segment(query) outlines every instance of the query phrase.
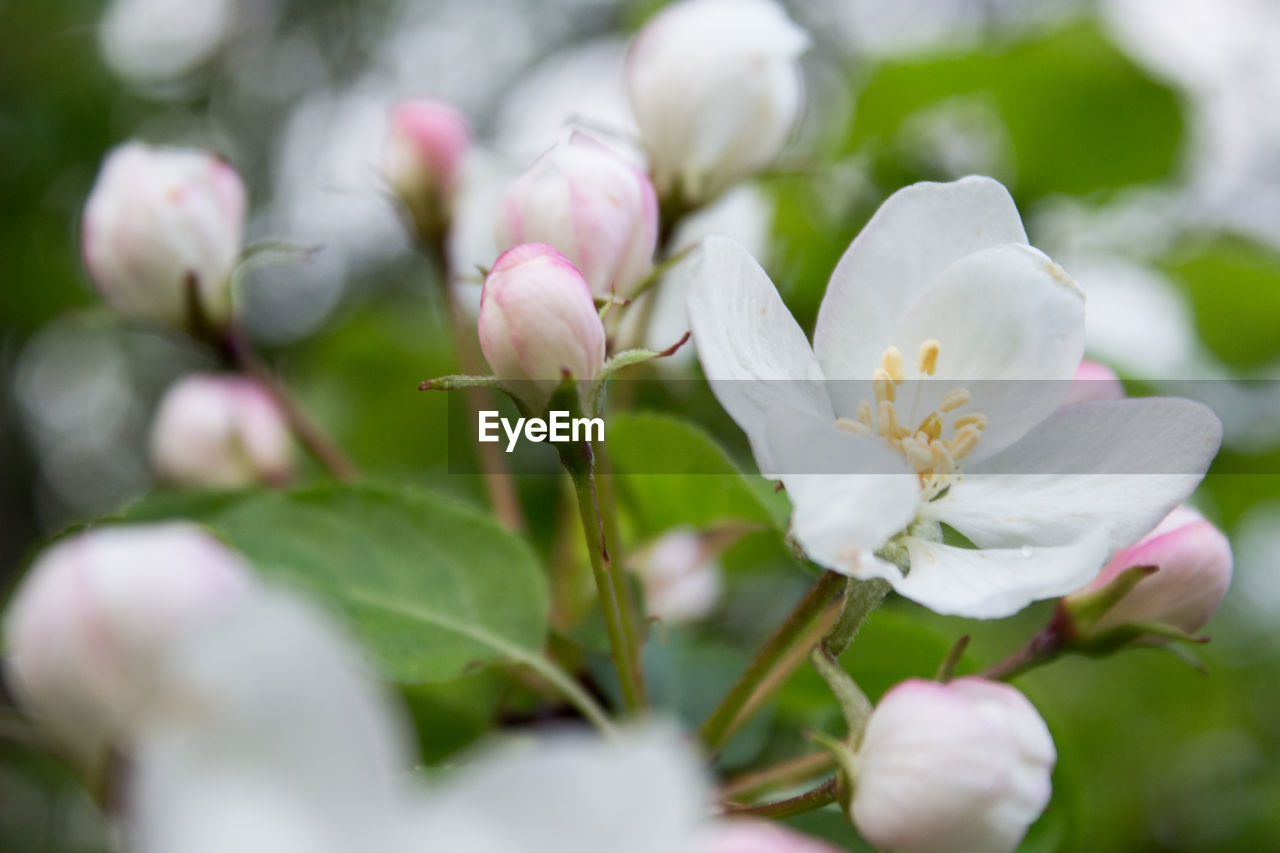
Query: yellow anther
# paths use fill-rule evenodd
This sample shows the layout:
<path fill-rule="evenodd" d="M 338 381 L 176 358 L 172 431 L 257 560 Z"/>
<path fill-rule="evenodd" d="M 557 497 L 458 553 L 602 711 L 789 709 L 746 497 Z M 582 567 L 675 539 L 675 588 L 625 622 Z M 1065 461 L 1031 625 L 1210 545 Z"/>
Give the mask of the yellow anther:
<path fill-rule="evenodd" d="M 871 429 L 869 425 L 860 421 L 845 417 L 839 417 L 835 422 L 836 426 L 842 430 L 853 434 L 862 435 L 871 435 Z"/>
<path fill-rule="evenodd" d="M 907 438 L 902 440 L 902 449 L 908 459 L 915 467 L 917 471 L 922 473 L 929 470 L 933 462 L 933 457 L 928 447 L 914 438 Z"/>
<path fill-rule="evenodd" d="M 884 370 L 895 383 L 899 383 L 905 380 L 904 364 L 900 351 L 894 346 L 889 346 L 883 354 L 880 367 Z"/>
<path fill-rule="evenodd" d="M 988 418 L 984 415 L 975 413 L 962 416 L 956 419 L 953 423 L 953 427 L 958 431 L 970 426 L 974 427 L 980 431 L 986 429 L 988 422 Z"/>
<path fill-rule="evenodd" d="M 947 413 L 955 410 L 967 404 L 971 399 L 971 393 L 966 389 L 956 389 L 945 393 L 941 399 L 939 408 L 940 412 Z"/>
<path fill-rule="evenodd" d="M 897 438 L 898 428 L 896 410 L 892 403 L 888 401 L 880 401 L 878 411 L 877 428 L 880 435 L 886 438 Z"/>
<path fill-rule="evenodd" d="M 872 410 L 869 402 L 865 400 L 860 400 L 857 407 L 856 420 L 870 428 L 874 422 Z"/>
<path fill-rule="evenodd" d="M 935 439 L 930 442 L 930 449 L 933 459 L 933 466 L 936 471 L 943 474 L 953 474 L 956 470 L 955 459 L 946 443 L 939 439 Z"/>
<path fill-rule="evenodd" d="M 922 421 L 918 428 L 919 431 L 925 433 L 929 440 L 940 438 L 943 425 L 940 415 L 935 411 Z"/>
<path fill-rule="evenodd" d="M 877 368 L 873 375 L 874 394 L 878 402 L 893 402 L 896 398 L 896 387 L 891 376 L 888 371 L 883 368 Z"/>
<path fill-rule="evenodd" d="M 958 462 L 966 457 L 977 445 L 981 436 L 981 431 L 973 425 L 966 425 L 950 440 L 950 450 L 953 460 Z"/>
<path fill-rule="evenodd" d="M 940 350 L 940 342 L 935 339 L 929 339 L 921 344 L 918 356 L 918 368 L 921 373 L 930 376 L 934 375 Z"/>

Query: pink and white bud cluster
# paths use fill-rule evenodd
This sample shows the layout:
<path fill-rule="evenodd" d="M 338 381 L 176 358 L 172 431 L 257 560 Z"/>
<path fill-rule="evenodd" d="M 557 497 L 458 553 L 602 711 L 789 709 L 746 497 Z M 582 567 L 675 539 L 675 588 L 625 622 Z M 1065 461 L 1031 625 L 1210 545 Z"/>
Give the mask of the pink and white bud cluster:
<path fill-rule="evenodd" d="M 667 7 L 647 24 L 632 43 L 626 65 L 626 88 L 660 195 L 677 195 L 693 205 L 710 201 L 732 184 L 771 165 L 793 130 L 803 105 L 804 85 L 797 59 L 810 43 L 808 37 L 773 0 L 685 0 Z"/>
<path fill-rule="evenodd" d="M 470 128 L 465 116 L 453 104 L 431 99 L 419 99 L 403 102 L 391 112 L 385 155 L 385 174 L 392 188 L 404 205 L 419 236 L 429 237 L 440 232 L 450 221 L 453 197 L 458 186 L 462 161 L 471 144 Z"/>
<path fill-rule="evenodd" d="M 850 808 L 855 824 L 865 838 L 877 847 L 910 853 L 965 850 L 1012 851 L 1049 802 L 1056 751 L 1046 725 L 1030 702 L 1013 687 L 969 676 L 946 684 L 914 679 L 899 684 L 885 694 L 869 720 L 856 760 L 858 774 Z"/>
<path fill-rule="evenodd" d="M 212 536 L 188 522 L 132 527 L 104 527 L 67 539 L 47 550 L 35 563 L 15 593 L 5 619 L 6 675 L 20 703 L 51 739 L 89 778 L 98 778 L 109 756 L 128 736 L 136 717 L 151 699 L 164 651 L 193 626 L 246 596 L 251 587 L 249 569 Z"/>
<path fill-rule="evenodd" d="M 543 155 L 513 184 L 502 202 L 496 225 L 496 237 L 499 248 L 505 250 L 526 242 L 541 242 L 557 248 L 579 269 L 597 298 L 630 296 L 650 271 L 658 235 L 658 212 L 656 195 L 648 177 L 614 150 L 580 133 L 575 134 Z"/>
<path fill-rule="evenodd" d="M 241 248 L 247 199 L 240 177 L 228 163 L 214 155 L 199 151 L 154 147 L 136 142 L 117 147 L 107 156 L 85 206 L 82 223 L 82 246 L 85 265 L 96 287 L 111 307 L 129 317 L 187 328 L 192 323 L 192 297 L 206 321 L 216 328 L 227 324 L 233 312 L 231 279 Z"/>
<path fill-rule="evenodd" d="M 521 382 L 530 381 L 545 389 L 559 384 L 565 372 L 580 380 L 592 380 L 601 373 L 605 355 L 605 332 L 589 287 L 582 275 L 564 255 L 547 245 L 530 242 L 508 250 L 497 259 L 486 278 L 482 291 L 478 325 L 479 341 L 486 360 L 498 378 Z M 532 395 L 529 402 L 536 407 L 542 392 Z"/>
<path fill-rule="evenodd" d="M 1164 625 L 1192 634 L 1203 628 L 1223 600 L 1232 578 L 1233 558 L 1230 543 L 1224 534 L 1193 509 L 1183 506 L 1175 509 L 1153 530 L 1133 545 L 1118 552 L 1096 578 L 1080 592 L 1067 597 L 1066 607 L 1078 596 L 1092 592 L 1108 585 L 1127 569 L 1137 566 L 1156 566 L 1156 572 L 1143 578 L 1090 628 L 1090 633 L 1098 633 L 1130 623 Z"/>
<path fill-rule="evenodd" d="M 716 559 L 716 549 L 703 535 L 691 528 L 684 527 L 670 530 L 635 555 L 633 566 L 643 585 L 645 606 L 648 615 L 670 623 L 694 622 L 708 615 L 719 601 L 723 590 L 721 569 Z"/>
<path fill-rule="evenodd" d="M 159 479 L 176 485 L 200 488 L 237 488 L 260 484 L 281 485 L 291 478 L 293 471 L 293 450 L 290 429 L 280 407 L 270 393 L 257 382 L 240 376 L 204 374 L 185 377 L 169 389 L 160 405 L 152 429 L 150 445 L 152 468 Z"/>

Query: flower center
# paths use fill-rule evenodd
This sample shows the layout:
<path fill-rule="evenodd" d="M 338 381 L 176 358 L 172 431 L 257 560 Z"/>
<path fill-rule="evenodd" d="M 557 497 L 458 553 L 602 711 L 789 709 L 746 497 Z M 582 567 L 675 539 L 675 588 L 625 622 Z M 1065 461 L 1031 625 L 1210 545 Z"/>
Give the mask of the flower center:
<path fill-rule="evenodd" d="M 840 417 L 835 421 L 838 427 L 852 433 L 878 437 L 899 453 L 912 465 L 920 481 L 923 500 L 930 500 L 945 490 L 957 474 L 962 461 L 975 449 L 989 421 L 984 414 L 958 412 L 971 401 L 972 394 L 965 388 L 952 389 L 943 395 L 936 409 L 929 412 L 913 426 L 911 422 L 922 386 L 917 384 L 911 414 L 904 417 L 897 398 L 899 388 L 906 380 L 902 355 L 896 347 L 889 346 L 872 376 L 874 401 L 863 399 L 858 402 L 855 417 Z M 935 375 L 941 347 L 936 339 L 928 339 L 920 347 L 916 364 L 921 379 Z"/>

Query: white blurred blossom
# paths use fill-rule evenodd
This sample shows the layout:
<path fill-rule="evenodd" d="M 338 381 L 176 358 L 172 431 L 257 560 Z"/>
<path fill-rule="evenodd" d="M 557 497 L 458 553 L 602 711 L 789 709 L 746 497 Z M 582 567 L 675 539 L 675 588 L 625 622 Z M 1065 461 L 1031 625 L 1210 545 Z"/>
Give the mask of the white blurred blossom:
<path fill-rule="evenodd" d="M 144 86 L 169 83 L 193 72 L 210 61 L 232 34 L 236 21 L 238 0 L 112 0 L 99 23 L 99 40 L 104 57 L 113 70 L 131 82 Z"/>
<path fill-rule="evenodd" d="M 112 752 L 124 746 L 158 689 L 165 653 L 179 638 L 247 594 L 251 584 L 246 566 L 213 536 L 191 524 L 176 522 L 151 526 L 98 528 L 62 541 L 45 551 L 30 569 L 7 610 L 5 619 L 6 671 L 23 707 L 90 779 L 97 779 Z"/>

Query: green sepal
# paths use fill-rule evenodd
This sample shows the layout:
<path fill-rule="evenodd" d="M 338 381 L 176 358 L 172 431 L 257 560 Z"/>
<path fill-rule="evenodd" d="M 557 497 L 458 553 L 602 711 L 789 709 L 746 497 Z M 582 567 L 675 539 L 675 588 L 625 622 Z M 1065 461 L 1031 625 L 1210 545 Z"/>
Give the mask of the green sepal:
<path fill-rule="evenodd" d="M 1062 607 L 1072 631 L 1080 636 L 1087 636 L 1095 625 L 1117 604 L 1134 589 L 1138 583 L 1158 570 L 1158 566 L 1150 565 L 1130 567 L 1119 573 L 1112 581 L 1102 588 L 1086 593 L 1075 595 L 1062 599 Z"/>

